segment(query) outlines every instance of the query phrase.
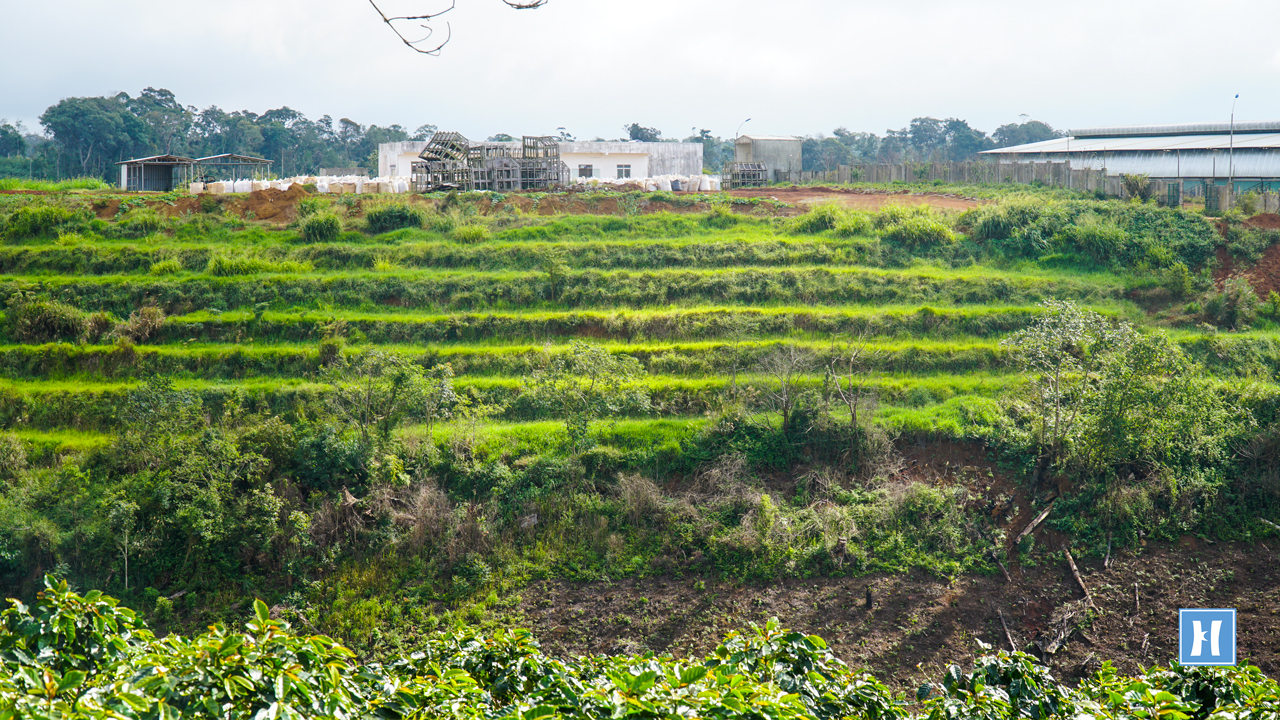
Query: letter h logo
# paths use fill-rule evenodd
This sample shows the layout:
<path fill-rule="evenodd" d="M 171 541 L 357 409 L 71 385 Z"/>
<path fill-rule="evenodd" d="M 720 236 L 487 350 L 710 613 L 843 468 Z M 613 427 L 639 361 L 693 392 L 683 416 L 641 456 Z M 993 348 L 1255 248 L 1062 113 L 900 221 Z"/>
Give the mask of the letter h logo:
<path fill-rule="evenodd" d="M 1232 609 L 1181 609 L 1180 613 L 1179 644 L 1179 663 L 1183 665 L 1236 665 L 1236 611 Z"/>

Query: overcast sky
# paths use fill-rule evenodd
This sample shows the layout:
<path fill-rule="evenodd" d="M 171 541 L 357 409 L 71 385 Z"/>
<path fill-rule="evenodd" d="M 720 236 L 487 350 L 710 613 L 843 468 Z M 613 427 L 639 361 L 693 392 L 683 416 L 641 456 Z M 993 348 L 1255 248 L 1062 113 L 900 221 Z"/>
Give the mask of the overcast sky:
<path fill-rule="evenodd" d="M 563 126 L 581 139 L 618 137 L 631 121 L 658 128 L 668 137 L 686 137 L 695 126 L 729 138 L 747 117 L 744 134 L 812 134 L 842 127 L 881 134 L 918 116 L 959 117 L 988 132 L 1025 114 L 1059 127 L 1228 120 L 1233 95 L 1239 92 L 1236 120 L 1280 120 L 1280 3 L 1275 0 L 1079 0 L 1055 3 L 1020 0 L 553 0 L 538 10 L 511 10 L 499 0 L 461 0 L 447 16 L 453 37 L 439 58 L 419 55 L 402 46 L 365 0 L 60 0 L 56 3 L 13 0 L 0 24 L 0 116 L 37 128 L 43 109 L 65 97 L 135 93 L 147 86 L 170 89 L 186 105 L 259 112 L 286 105 L 314 119 L 326 113 L 366 124 L 437 125 L 478 139 L 495 133 L 544 134 Z M 392 8 L 439 9 L 433 0 L 400 0 Z"/>

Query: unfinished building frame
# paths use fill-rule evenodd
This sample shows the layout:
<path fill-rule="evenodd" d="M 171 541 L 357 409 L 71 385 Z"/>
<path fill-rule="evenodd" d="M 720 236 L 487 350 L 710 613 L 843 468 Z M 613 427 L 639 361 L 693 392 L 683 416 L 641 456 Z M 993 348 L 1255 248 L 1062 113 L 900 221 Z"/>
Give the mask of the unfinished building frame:
<path fill-rule="evenodd" d="M 739 188 L 764 187 L 769 183 L 767 166 L 763 163 L 753 162 L 732 162 L 725 165 L 723 173 L 723 189 L 727 190 Z"/>
<path fill-rule="evenodd" d="M 568 184 L 568 170 L 560 158 L 559 144 L 556 138 L 525 136 L 519 146 L 512 143 L 472 143 L 458 132 L 436 132 L 412 167 L 412 182 L 415 192 L 443 190 L 510 192 L 526 190 L 544 190 L 554 186 Z"/>

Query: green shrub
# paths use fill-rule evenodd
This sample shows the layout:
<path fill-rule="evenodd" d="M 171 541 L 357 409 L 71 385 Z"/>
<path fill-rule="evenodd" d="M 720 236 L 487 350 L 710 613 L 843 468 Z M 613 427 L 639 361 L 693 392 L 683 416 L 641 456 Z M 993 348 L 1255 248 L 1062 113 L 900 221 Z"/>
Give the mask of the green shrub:
<path fill-rule="evenodd" d="M 707 226 L 718 229 L 727 229 L 736 226 L 739 222 L 740 218 L 725 205 L 717 205 L 712 208 L 710 212 L 702 218 L 702 223 Z"/>
<path fill-rule="evenodd" d="M 873 219 L 866 213 L 860 212 L 849 212 L 839 219 L 834 229 L 834 235 L 844 238 L 872 236 L 874 229 Z"/>
<path fill-rule="evenodd" d="M 454 228 L 450 234 L 451 239 L 457 242 L 466 243 L 477 243 L 486 241 L 490 239 L 491 235 L 489 230 L 486 226 L 477 224 L 465 224 Z"/>
<path fill-rule="evenodd" d="M 873 227 L 881 230 L 895 225 L 899 225 L 910 219 L 927 219 L 940 221 L 940 215 L 931 207 L 927 205 L 912 205 L 888 204 L 881 208 L 872 218 Z"/>
<path fill-rule="evenodd" d="M 812 234 L 835 229 L 844 218 L 848 215 L 848 211 L 842 206 L 835 203 L 825 203 L 816 206 L 804 214 L 792 219 L 787 226 L 791 232 Z"/>
<path fill-rule="evenodd" d="M 317 196 L 303 197 L 299 202 L 298 208 L 299 218 L 305 218 L 319 214 L 329 208 L 331 204 L 330 199 Z"/>
<path fill-rule="evenodd" d="M 374 234 L 379 234 L 405 228 L 418 228 L 422 226 L 425 220 L 425 213 L 419 209 L 411 207 L 403 201 L 391 201 L 378 204 L 366 210 L 366 217 L 369 231 Z"/>
<path fill-rule="evenodd" d="M 87 219 L 85 213 L 75 211 L 62 207 L 47 205 L 31 205 L 19 208 L 8 217 L 5 229 L 5 236 L 13 238 L 30 238 L 56 235 L 59 229 Z"/>
<path fill-rule="evenodd" d="M 262 273 L 298 273 L 309 272 L 312 268 L 312 264 L 286 260 L 275 261 L 257 257 L 247 256 L 234 256 L 217 254 L 211 257 L 206 268 L 208 274 L 225 277 L 229 276 L 246 275 Z"/>
<path fill-rule="evenodd" d="M 1260 302 L 1249 282 L 1243 277 L 1236 276 L 1227 279 L 1220 291 L 1208 294 L 1203 302 L 1203 314 L 1206 321 L 1220 328 L 1236 330 L 1246 329 L 1255 320 Z"/>
<path fill-rule="evenodd" d="M 171 275 L 182 271 L 183 267 L 182 263 L 173 259 L 169 259 L 153 263 L 148 272 L 151 275 L 156 276 Z"/>
<path fill-rule="evenodd" d="M 337 239 L 342 229 L 342 224 L 337 215 L 331 212 L 323 212 L 306 217 L 301 224 L 302 239 L 312 243 L 331 242 Z"/>
<path fill-rule="evenodd" d="M 1176 262 L 1163 271 L 1160 285 L 1165 288 L 1176 298 L 1185 298 L 1195 290 L 1195 277 L 1184 263 Z"/>
<path fill-rule="evenodd" d="M 1121 260 L 1130 237 L 1125 231 L 1112 222 L 1098 220 L 1083 222 L 1063 228 L 1055 237 L 1055 241 L 1088 256 L 1096 262 L 1109 264 Z"/>
<path fill-rule="evenodd" d="M 27 467 L 27 455 L 23 443 L 17 436 L 10 433 L 0 433 L 0 480 L 9 480 L 16 479 Z"/>
<path fill-rule="evenodd" d="M 905 246 L 916 248 L 945 244 L 954 242 L 957 238 L 956 234 L 948 227 L 938 220 L 924 217 L 909 217 L 898 223 L 885 227 L 882 231 L 882 237 L 886 240 L 899 243 Z"/>
<path fill-rule="evenodd" d="M 88 325 L 88 315 L 83 311 L 70 305 L 56 301 L 15 296 L 9 302 L 5 318 L 8 325 L 10 335 L 14 340 L 24 343 L 39 344 L 61 340 L 75 340 L 86 332 Z"/>
<path fill-rule="evenodd" d="M 150 211 L 136 211 L 131 213 L 114 227 L 114 235 L 118 237 L 134 239 L 145 237 L 161 230 L 164 226 L 164 221 L 157 213 Z"/>

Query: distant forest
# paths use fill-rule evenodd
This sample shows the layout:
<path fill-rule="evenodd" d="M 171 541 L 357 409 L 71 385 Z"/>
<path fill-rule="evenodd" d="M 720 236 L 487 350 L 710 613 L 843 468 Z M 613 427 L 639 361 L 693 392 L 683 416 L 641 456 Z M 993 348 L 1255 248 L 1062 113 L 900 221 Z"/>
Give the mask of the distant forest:
<path fill-rule="evenodd" d="M 113 96 L 66 98 L 46 109 L 39 119 L 40 132 L 0 119 L 0 177 L 27 177 L 54 179 L 81 176 L 116 178 L 116 161 L 142 156 L 172 154 L 197 157 L 234 152 L 272 159 L 279 175 L 313 174 L 323 167 L 376 167 L 378 143 L 427 139 L 437 126 L 423 123 L 411 131 L 398 123 L 385 127 L 324 115 L 315 121 L 286 106 L 259 114 L 247 110 L 228 112 L 214 105 L 203 110 L 181 104 L 170 90 L 148 87 L 135 96 L 123 92 Z M 802 155 L 806 170 L 826 170 L 852 163 L 967 160 L 983 150 L 1043 140 L 1063 135 L 1047 124 L 1033 119 L 1001 126 L 989 135 L 968 125 L 965 120 L 917 117 L 901 130 L 888 130 L 883 136 L 839 127 L 830 133 L 805 136 Z M 703 143 L 706 169 L 716 171 L 733 156 L 733 138 L 723 139 L 697 128 L 685 141 Z M 624 127 L 623 139 L 670 142 L 656 129 L 632 123 Z M 559 128 L 563 140 L 575 139 L 565 129 Z M 503 140 L 513 137 L 502 133 L 488 139 Z"/>

